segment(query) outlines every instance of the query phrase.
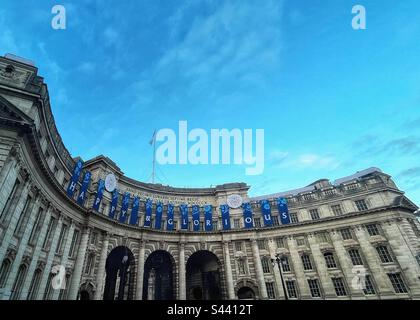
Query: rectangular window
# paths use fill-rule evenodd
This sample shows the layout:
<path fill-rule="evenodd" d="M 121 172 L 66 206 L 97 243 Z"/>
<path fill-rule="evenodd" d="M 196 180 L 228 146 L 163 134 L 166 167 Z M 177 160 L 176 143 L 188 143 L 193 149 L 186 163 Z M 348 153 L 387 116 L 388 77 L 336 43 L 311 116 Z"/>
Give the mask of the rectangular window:
<path fill-rule="evenodd" d="M 238 251 L 242 251 L 242 242 L 238 241 L 236 241 L 235 244 L 235 250 Z"/>
<path fill-rule="evenodd" d="M 259 239 L 261 240 L 257 240 L 258 248 L 261 250 L 265 250 L 266 248 L 266 241 L 263 239 Z"/>
<path fill-rule="evenodd" d="M 50 238 L 52 237 L 52 233 L 55 223 L 55 218 L 53 217 L 51 217 L 48 227 L 46 237 L 45 237 L 43 245 L 43 249 L 45 249 L 49 246 Z"/>
<path fill-rule="evenodd" d="M 359 200 L 355 201 L 356 206 L 358 210 L 359 211 L 363 211 L 368 210 L 368 208 L 365 200 L 363 199 L 361 200 Z"/>
<path fill-rule="evenodd" d="M 277 248 L 285 248 L 285 242 L 283 237 L 278 237 L 280 238 L 276 238 L 276 242 Z"/>
<path fill-rule="evenodd" d="M 290 213 L 290 218 L 292 223 L 297 223 L 299 222 L 297 213 Z"/>
<path fill-rule="evenodd" d="M 329 243 L 330 241 L 329 234 L 326 232 L 319 232 L 321 233 L 317 233 L 316 236 L 318 243 Z"/>
<path fill-rule="evenodd" d="M 363 265 L 363 261 L 358 250 L 356 249 L 350 249 L 348 252 L 351 259 L 352 263 L 354 266 L 359 265 Z"/>
<path fill-rule="evenodd" d="M 392 256 L 391 255 L 387 247 L 385 246 L 377 246 L 376 249 L 380 258 L 380 259 L 382 263 L 386 263 L 393 262 Z"/>
<path fill-rule="evenodd" d="M 308 279 L 308 283 L 310 290 L 312 298 L 313 297 L 321 297 L 321 294 L 318 279 Z"/>
<path fill-rule="evenodd" d="M 333 283 L 335 290 L 337 296 L 346 296 L 347 294 L 347 293 L 344 282 L 343 278 L 339 277 L 340 278 L 332 278 Z"/>
<path fill-rule="evenodd" d="M 257 227 L 261 227 L 261 219 L 259 218 L 254 218 L 254 226 Z"/>
<path fill-rule="evenodd" d="M 369 235 L 372 236 L 378 235 L 380 234 L 379 231 L 378 226 L 375 224 L 368 224 L 370 225 L 366 225 L 366 229 L 367 229 Z"/>
<path fill-rule="evenodd" d="M 274 299 L 276 298 L 275 294 L 274 283 L 272 282 L 266 282 L 266 287 L 269 300 L 270 299 Z"/>
<path fill-rule="evenodd" d="M 277 216 L 272 216 L 273 224 L 274 226 L 278 226 L 280 225 L 279 221 L 279 217 Z"/>
<path fill-rule="evenodd" d="M 344 228 L 346 229 L 341 229 L 340 232 L 343 240 L 348 240 L 353 239 L 352 233 L 350 229 L 348 228 Z"/>
<path fill-rule="evenodd" d="M 42 226 L 41 222 L 43 210 L 42 208 L 39 208 L 35 222 L 32 228 L 31 233 L 29 240 L 30 245 L 31 244 L 34 244 L 35 240 L 35 239 L 39 234 L 40 230 Z"/>
<path fill-rule="evenodd" d="M 216 231 L 218 230 L 218 222 L 219 221 L 215 220 L 213 222 L 213 230 Z"/>
<path fill-rule="evenodd" d="M 310 214 L 312 220 L 316 220 L 320 219 L 320 215 L 319 214 L 318 209 L 311 209 L 309 210 Z"/>
<path fill-rule="evenodd" d="M 372 279 L 370 275 L 366 275 L 365 278 L 365 288 L 363 290 L 364 294 L 367 295 L 372 295 L 376 293 L 374 288 Z"/>
<path fill-rule="evenodd" d="M 243 258 L 238 260 L 237 259 L 238 265 L 239 274 L 242 275 L 246 274 L 246 260 Z"/>
<path fill-rule="evenodd" d="M 400 273 L 387 273 L 388 276 L 394 289 L 395 293 L 406 293 L 408 292 L 404 282 L 402 278 Z"/>
<path fill-rule="evenodd" d="M 19 236 L 22 231 L 23 230 L 21 230 L 23 226 L 25 221 L 28 214 L 29 205 L 32 199 L 28 196 L 25 203 L 24 207 L 19 216 L 18 221 L 15 228 L 14 233 L 15 235 Z"/>
<path fill-rule="evenodd" d="M 2 211 L 0 215 L 1 218 L 5 212 L 6 213 L 7 213 L 12 202 L 14 198 L 16 192 L 20 184 L 19 180 L 17 178 L 15 182 L 15 183 L 6 201 Z"/>
<path fill-rule="evenodd" d="M 329 252 L 325 253 L 324 252 L 324 256 L 327 268 L 337 268 L 337 266 L 334 257 L 333 253 Z"/>
<path fill-rule="evenodd" d="M 63 249 L 64 240 L 67 234 L 67 225 L 65 225 L 63 224 L 60 234 L 58 244 L 56 249 L 56 253 L 62 253 Z"/>
<path fill-rule="evenodd" d="M 291 270 L 289 261 L 288 257 L 284 256 L 282 257 L 281 257 L 280 261 L 283 273 L 284 272 L 290 272 Z"/>
<path fill-rule="evenodd" d="M 266 257 L 263 257 L 261 260 L 263 272 L 266 273 L 271 273 L 270 264 L 270 259 Z"/>
<path fill-rule="evenodd" d="M 301 237 L 299 238 L 298 239 L 297 237 L 296 242 L 298 246 L 302 246 L 306 245 L 306 243 L 305 238 Z"/>
<path fill-rule="evenodd" d="M 311 260 L 309 256 L 310 255 L 302 255 L 301 258 L 304 269 L 305 270 L 311 270 L 313 269 Z"/>
<path fill-rule="evenodd" d="M 69 257 L 73 257 L 75 252 L 75 250 L 78 240 L 79 234 L 79 230 L 75 230 L 73 234 L 73 236 L 69 252 Z"/>
<path fill-rule="evenodd" d="M 85 271 L 86 274 L 90 275 L 93 267 L 94 265 L 95 256 L 92 254 L 90 254 L 87 259 Z"/>
<path fill-rule="evenodd" d="M 240 219 L 234 219 L 234 228 L 236 229 L 240 229 Z"/>
<path fill-rule="evenodd" d="M 332 205 L 331 208 L 334 214 L 334 215 L 338 216 L 343 214 L 342 208 L 340 204 L 336 204 L 338 205 Z"/>
<path fill-rule="evenodd" d="M 294 280 L 287 280 L 286 282 L 285 280 L 288 296 L 290 298 L 298 298 L 297 292 L 296 285 Z"/>

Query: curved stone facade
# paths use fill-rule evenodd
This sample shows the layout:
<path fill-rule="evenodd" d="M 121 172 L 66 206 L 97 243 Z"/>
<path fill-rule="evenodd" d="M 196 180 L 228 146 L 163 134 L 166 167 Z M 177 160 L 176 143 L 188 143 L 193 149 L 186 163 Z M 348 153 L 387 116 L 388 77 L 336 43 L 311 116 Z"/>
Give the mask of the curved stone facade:
<path fill-rule="evenodd" d="M 372 299 L 420 297 L 420 227 L 414 213 L 418 208 L 397 187 L 390 176 L 375 167 L 333 182 L 323 179 L 301 189 L 253 198 L 248 197 L 249 186 L 243 183 L 226 184 L 210 188 L 185 189 L 141 182 L 128 178 L 111 159 L 101 156 L 84 162 L 83 169 L 92 172 L 92 180 L 83 206 L 76 202 L 81 186 L 79 181 L 73 198 L 68 197 L 66 191 L 77 160 L 72 158 L 65 147 L 55 126 L 46 85 L 34 66 L 12 58 L 0 58 L 0 298 L 6 299 L 260 299 L 294 299 Z M 134 226 L 108 217 L 112 195 L 105 190 L 98 212 L 92 209 L 98 181 L 110 173 L 116 176 L 120 193 L 128 192 L 140 198 L 139 218 Z M 211 204 L 213 208 L 213 231 L 193 231 L 191 224 L 188 230 L 180 230 L 180 216 L 178 206 L 182 203 L 201 206 Z M 164 213 L 168 203 L 175 204 L 175 230 L 166 230 L 165 213 L 161 230 L 143 226 L 146 199 L 163 203 Z M 226 204 L 228 195 L 238 194 L 252 206 L 255 228 L 245 229 L 242 208 L 230 209 L 231 230 L 222 230 L 220 205 Z M 292 222 L 286 225 L 280 223 L 275 202 L 278 197 L 286 197 Z M 262 198 L 271 202 L 274 226 L 263 227 L 260 204 Z M 59 283 L 57 274 L 65 274 L 65 286 Z"/>

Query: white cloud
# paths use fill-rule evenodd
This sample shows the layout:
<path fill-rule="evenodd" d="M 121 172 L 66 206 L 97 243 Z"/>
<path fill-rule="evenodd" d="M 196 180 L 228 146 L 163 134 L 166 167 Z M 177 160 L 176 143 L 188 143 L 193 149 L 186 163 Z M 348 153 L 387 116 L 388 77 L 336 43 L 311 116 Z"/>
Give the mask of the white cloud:
<path fill-rule="evenodd" d="M 95 70 L 95 66 L 92 62 L 88 62 L 86 61 L 82 63 L 76 68 L 80 71 L 86 73 L 91 73 Z"/>

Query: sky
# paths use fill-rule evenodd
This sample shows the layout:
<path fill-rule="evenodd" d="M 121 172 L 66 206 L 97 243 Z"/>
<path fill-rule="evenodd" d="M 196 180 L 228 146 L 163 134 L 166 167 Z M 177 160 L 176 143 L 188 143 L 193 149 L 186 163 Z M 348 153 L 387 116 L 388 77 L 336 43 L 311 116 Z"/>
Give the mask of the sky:
<path fill-rule="evenodd" d="M 152 170 L 153 148 L 148 144 L 155 129 L 172 128 L 177 132 L 179 121 L 186 120 L 189 128 L 218 129 L 264 129 L 265 168 L 261 175 L 245 176 L 245 165 L 158 165 L 156 181 L 160 183 L 180 187 L 207 187 L 229 182 L 245 182 L 251 186 L 250 195 L 255 196 L 299 188 L 321 178 L 333 180 L 373 166 L 378 167 L 390 175 L 411 200 L 420 206 L 420 2 L 416 0 L 393 1 L 359 0 L 302 0 L 216 1 L 208 0 L 186 1 L 157 0 L 149 1 L 114 1 L 108 0 L 56 1 L 0 0 L 0 54 L 11 53 L 34 61 L 48 86 L 52 108 L 58 130 L 71 155 L 87 160 L 101 154 L 110 157 L 128 177 L 149 183 Z M 54 30 L 51 26 L 52 8 L 57 3 L 66 8 L 66 30 Z M 352 6 L 360 4 L 366 8 L 366 30 L 352 29 Z"/>

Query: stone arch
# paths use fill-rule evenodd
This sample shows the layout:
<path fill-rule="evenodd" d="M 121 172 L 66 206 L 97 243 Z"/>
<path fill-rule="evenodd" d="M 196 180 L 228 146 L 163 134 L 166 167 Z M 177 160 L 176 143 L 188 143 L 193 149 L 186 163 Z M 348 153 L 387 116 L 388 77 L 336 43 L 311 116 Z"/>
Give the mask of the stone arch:
<path fill-rule="evenodd" d="M 176 283 L 176 263 L 171 253 L 165 250 L 155 250 L 148 255 L 145 261 L 143 281 L 143 300 L 171 300 L 175 299 Z"/>
<path fill-rule="evenodd" d="M 242 280 L 237 282 L 236 286 L 235 287 L 235 292 L 238 299 L 244 299 L 249 300 L 258 299 L 259 297 L 259 293 L 258 286 L 250 279 L 244 279 Z M 249 295 L 251 292 L 251 296 L 247 296 L 247 292 Z"/>
<path fill-rule="evenodd" d="M 85 282 L 80 286 L 79 293 L 79 300 L 93 300 L 94 296 L 95 286 L 92 282 Z"/>
<path fill-rule="evenodd" d="M 136 274 L 135 269 L 135 259 L 131 250 L 125 246 L 118 246 L 112 249 L 107 258 L 105 266 L 106 275 L 104 292 L 103 297 L 104 300 L 133 300 L 135 292 L 135 280 Z"/>
<path fill-rule="evenodd" d="M 222 265 L 217 255 L 210 251 L 206 250 L 199 250 L 190 255 L 187 261 L 186 268 L 186 278 L 187 300 L 215 300 L 222 299 L 222 294 L 221 277 Z"/>

